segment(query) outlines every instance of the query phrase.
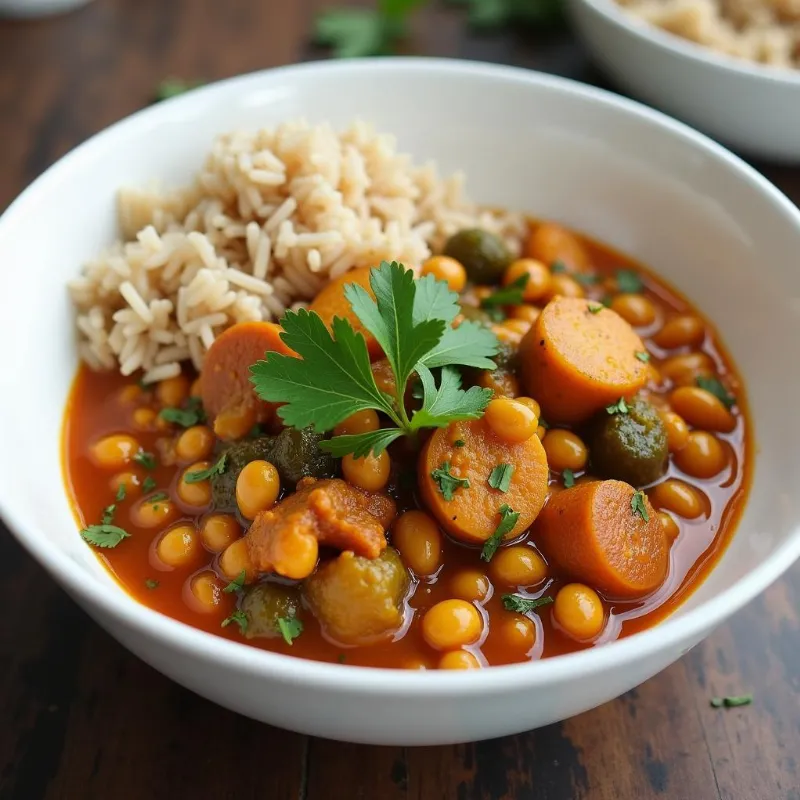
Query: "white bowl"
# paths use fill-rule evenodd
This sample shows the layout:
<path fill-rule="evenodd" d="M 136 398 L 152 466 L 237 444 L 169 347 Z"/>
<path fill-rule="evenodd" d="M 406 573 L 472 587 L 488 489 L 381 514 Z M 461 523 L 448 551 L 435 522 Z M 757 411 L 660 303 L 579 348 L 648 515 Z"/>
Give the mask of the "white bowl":
<path fill-rule="evenodd" d="M 690 124 L 743 153 L 786 163 L 800 163 L 800 71 L 770 67 L 723 55 L 660 29 L 628 15 L 612 0 L 568 0 L 570 12 L 578 31 L 596 60 L 616 83 L 627 92 Z"/>
<path fill-rule="evenodd" d="M 796 478 L 800 465 L 800 426 L 791 423 L 800 404 L 800 380 L 789 350 L 797 340 L 800 287 L 800 212 L 759 174 L 711 141 L 658 113 L 602 91 L 528 71 L 458 61 L 389 59 L 301 65 L 228 80 L 140 112 L 86 142 L 41 176 L 0 219 L 0 257 L 4 281 L 0 301 L 0 337 L 6 342 L 0 380 L 0 512 L 22 544 L 98 623 L 150 665 L 203 696 L 246 715 L 301 732 L 350 741 L 393 744 L 440 744 L 500 736 L 551 723 L 610 700 L 665 668 L 775 580 L 800 554 Z M 170 182 L 186 180 L 200 164 L 213 134 L 237 126 L 269 125 L 297 115 L 341 125 L 357 115 L 368 117 L 419 158 L 436 157 L 445 171 L 465 167 L 472 195 L 488 204 L 515 207 L 563 221 L 641 259 L 682 289 L 717 323 L 747 382 L 759 449 L 750 500 L 732 544 L 709 577 L 676 614 L 656 628 L 612 644 L 539 662 L 460 673 L 368 669 L 294 659 L 210 635 L 149 610 L 123 592 L 80 538 L 64 492 L 60 453 L 62 413 L 76 364 L 71 311 L 64 285 L 83 261 L 115 237 L 115 190 L 156 176 Z"/>

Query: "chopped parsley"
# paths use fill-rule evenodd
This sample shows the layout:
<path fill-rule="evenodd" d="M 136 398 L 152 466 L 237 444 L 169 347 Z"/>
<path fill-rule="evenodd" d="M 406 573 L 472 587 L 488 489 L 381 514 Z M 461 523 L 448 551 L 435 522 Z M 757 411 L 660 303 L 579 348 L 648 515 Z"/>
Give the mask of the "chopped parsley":
<path fill-rule="evenodd" d="M 143 451 L 139 451 L 133 456 L 133 460 L 142 465 L 145 469 L 150 470 L 155 469 L 157 462 L 155 456 L 151 453 Z"/>
<path fill-rule="evenodd" d="M 239 591 L 243 588 L 246 576 L 246 570 L 242 569 L 240 573 L 230 582 L 223 588 L 223 592 L 228 593 L 234 593 Z"/>
<path fill-rule="evenodd" d="M 215 463 L 205 469 L 187 473 L 184 476 L 184 481 L 189 484 L 202 482 L 211 478 L 217 475 L 223 475 L 226 469 L 228 454 L 224 452 Z"/>
<path fill-rule="evenodd" d="M 125 500 L 126 496 L 126 487 L 125 483 L 121 483 L 118 488 L 115 497 L 116 502 L 121 502 Z"/>
<path fill-rule="evenodd" d="M 114 548 L 124 539 L 130 537 L 130 534 L 118 526 L 104 523 L 99 525 L 91 525 L 80 531 L 80 534 L 83 539 L 94 546 L 105 549 L 110 549 Z"/>
<path fill-rule="evenodd" d="M 505 493 L 509 490 L 511 480 L 515 470 L 514 464 L 502 463 L 493 468 L 488 478 L 488 482 L 490 487 Z"/>
<path fill-rule="evenodd" d="M 634 515 L 639 515 L 645 522 L 649 522 L 650 518 L 645 502 L 645 496 L 643 491 L 636 491 L 631 499 L 631 508 Z"/>
<path fill-rule="evenodd" d="M 629 412 L 629 408 L 624 398 L 621 396 L 617 402 L 606 407 L 607 413 L 611 415 L 618 414 L 626 414 Z"/>
<path fill-rule="evenodd" d="M 555 601 L 551 596 L 545 596 L 537 598 L 527 598 L 514 594 L 503 594 L 502 599 L 503 606 L 506 610 L 522 614 L 526 614 L 540 607 L 551 604 Z"/>
<path fill-rule="evenodd" d="M 463 448 L 466 444 L 464 440 L 463 439 L 459 439 L 453 442 L 453 446 L 459 448 Z"/>
<path fill-rule="evenodd" d="M 573 470 L 566 468 L 562 471 L 562 475 L 563 483 L 565 488 L 572 488 L 575 484 L 575 479 Z"/>
<path fill-rule="evenodd" d="M 149 578 L 145 580 L 145 585 L 147 589 L 152 590 L 157 589 L 160 585 L 160 581 Z"/>
<path fill-rule="evenodd" d="M 167 422 L 176 424 L 186 428 L 205 422 L 206 416 L 202 406 L 202 401 L 196 397 L 192 397 L 187 401 L 185 408 L 165 408 L 160 411 L 159 416 Z"/>
<path fill-rule="evenodd" d="M 437 484 L 442 495 L 447 502 L 453 499 L 455 491 L 460 488 L 470 488 L 470 480 L 465 478 L 460 478 L 451 474 L 450 470 L 451 466 L 450 462 L 446 460 L 439 468 L 435 469 L 431 472 L 431 477 Z"/>
<path fill-rule="evenodd" d="M 562 262 L 557 260 L 551 264 L 551 274 L 561 274 L 567 272 L 567 266 Z"/>
<path fill-rule="evenodd" d="M 744 694 L 746 695 L 735 696 L 715 697 L 710 700 L 710 705 L 715 708 L 725 707 L 728 708 L 750 705 L 753 701 L 753 694 Z"/>
<path fill-rule="evenodd" d="M 489 563 L 502 542 L 505 535 L 512 531 L 520 516 L 520 512 L 513 511 L 507 504 L 503 504 L 498 511 L 501 519 L 496 529 L 485 543 L 481 553 L 481 559 Z"/>
<path fill-rule="evenodd" d="M 726 388 L 719 379 L 713 377 L 701 376 L 696 377 L 696 385 L 700 388 L 712 394 L 723 403 L 729 411 L 736 403 L 736 398 Z"/>
<path fill-rule="evenodd" d="M 645 363 L 649 362 L 651 357 L 649 353 L 645 351 L 635 351 L 635 357 L 642 362 Z"/>
<path fill-rule="evenodd" d="M 588 311 L 592 314 L 597 314 L 603 310 L 604 306 L 601 304 L 593 304 L 588 306 Z"/>
<path fill-rule="evenodd" d="M 236 609 L 226 618 L 222 622 L 220 626 L 224 628 L 233 623 L 237 624 L 242 635 L 246 632 L 248 625 L 248 618 L 245 612 L 240 609 Z"/>
<path fill-rule="evenodd" d="M 503 286 L 495 290 L 488 296 L 481 300 L 481 307 L 486 308 L 495 308 L 501 306 L 517 305 L 523 302 L 524 292 L 530 277 L 526 272 L 521 275 L 507 286 Z"/>
<path fill-rule="evenodd" d="M 160 491 L 151 496 L 146 500 L 150 503 L 156 504 L 164 501 L 169 500 L 169 496 L 165 491 Z"/>
<path fill-rule="evenodd" d="M 155 480 L 149 475 L 145 477 L 142 486 L 142 491 L 146 494 L 156 488 L 157 484 Z"/>
<path fill-rule="evenodd" d="M 109 504 L 104 510 L 102 516 L 102 524 L 106 525 L 110 524 L 113 520 L 116 509 L 116 504 Z"/>
<path fill-rule="evenodd" d="M 159 102 L 179 95 L 203 85 L 201 81 L 188 82 L 177 78 L 168 78 L 161 82 L 157 87 L 155 92 L 154 101 Z"/>
<path fill-rule="evenodd" d="M 346 657 L 344 653 L 340 653 L 337 658 L 337 662 L 343 665 L 346 661 Z"/>
<path fill-rule="evenodd" d="M 550 424 L 542 417 L 540 417 L 538 421 L 538 425 L 546 430 L 550 429 Z"/>
<path fill-rule="evenodd" d="M 642 280 L 635 271 L 622 269 L 617 271 L 615 276 L 618 289 L 621 293 L 638 293 L 642 291 L 644 287 Z"/>
<path fill-rule="evenodd" d="M 297 617 L 281 617 L 277 620 L 279 629 L 286 643 L 291 646 L 293 642 L 303 631 L 303 624 Z"/>
<path fill-rule="evenodd" d="M 593 274 L 580 273 L 576 273 L 572 276 L 577 282 L 585 286 L 590 286 L 599 283 L 602 279 L 601 277 Z"/>

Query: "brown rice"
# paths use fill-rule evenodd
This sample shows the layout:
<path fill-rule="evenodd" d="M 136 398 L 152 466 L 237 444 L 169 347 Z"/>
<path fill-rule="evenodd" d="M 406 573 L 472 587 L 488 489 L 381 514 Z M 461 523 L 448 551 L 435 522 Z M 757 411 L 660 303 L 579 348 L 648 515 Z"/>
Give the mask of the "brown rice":
<path fill-rule="evenodd" d="M 441 179 L 434 164 L 414 165 L 409 156 L 397 152 L 395 140 L 358 121 L 339 134 L 331 126 L 295 121 L 271 129 L 235 132 L 218 137 L 193 185 L 178 190 L 126 189 L 119 193 L 118 208 L 122 239 L 87 264 L 68 288 L 77 310 L 80 356 L 94 369 L 118 369 L 126 376 L 143 369 L 146 382 L 177 375 L 183 361 L 191 361 L 198 370 L 214 338 L 237 321 L 277 319 L 286 309 L 307 302 L 327 281 L 355 267 L 376 264 L 385 258 L 416 266 L 442 246 L 447 237 L 462 227 L 479 226 L 501 234 L 517 253 L 525 220 L 519 215 L 481 210 L 464 197 L 461 174 Z"/>

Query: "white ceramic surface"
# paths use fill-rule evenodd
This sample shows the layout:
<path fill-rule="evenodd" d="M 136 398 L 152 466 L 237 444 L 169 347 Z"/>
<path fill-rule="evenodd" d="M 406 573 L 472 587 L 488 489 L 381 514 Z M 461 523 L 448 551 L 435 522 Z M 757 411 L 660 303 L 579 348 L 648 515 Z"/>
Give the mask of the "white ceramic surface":
<path fill-rule="evenodd" d="M 17 17 L 38 17 L 65 12 L 88 3 L 91 0 L 0 0 L 0 16 Z"/>
<path fill-rule="evenodd" d="M 0 318 L 5 363 L 0 375 L 0 441 L 13 458 L 0 458 L 0 512 L 22 544 L 92 617 L 143 660 L 196 692 L 243 714 L 302 732 L 370 743 L 437 744 L 500 736 L 553 722 L 611 699 L 665 668 L 776 579 L 800 554 L 796 483 L 800 462 L 800 426 L 789 423 L 800 404 L 800 377 L 787 351 L 797 339 L 800 304 L 800 214 L 774 187 L 735 157 L 689 129 L 647 109 L 604 92 L 527 71 L 455 61 L 388 59 L 304 65 L 251 75 L 207 87 L 140 112 L 90 140 L 51 168 L 0 219 L 0 262 L 3 266 Z M 213 134 L 236 125 L 268 125 L 298 115 L 343 125 L 357 114 L 398 135 L 401 145 L 420 159 L 438 157 L 444 170 L 466 169 L 472 194 L 485 203 L 515 207 L 568 223 L 652 265 L 700 305 L 718 325 L 747 381 L 759 448 L 752 495 L 738 533 L 717 568 L 678 613 L 657 628 L 606 646 L 540 662 L 461 673 L 371 670 L 292 659 L 200 632 L 141 606 L 120 590 L 78 535 L 63 488 L 60 455 L 61 414 L 76 364 L 71 312 L 64 285 L 83 261 L 115 236 L 114 198 L 117 187 L 159 177 L 170 182 L 187 179 L 200 162 Z"/>
<path fill-rule="evenodd" d="M 567 0 L 578 32 L 595 58 L 619 87 L 636 97 L 692 125 L 745 154 L 787 163 L 800 163 L 800 71 L 763 66 L 720 54 L 626 15 L 613 0 Z"/>

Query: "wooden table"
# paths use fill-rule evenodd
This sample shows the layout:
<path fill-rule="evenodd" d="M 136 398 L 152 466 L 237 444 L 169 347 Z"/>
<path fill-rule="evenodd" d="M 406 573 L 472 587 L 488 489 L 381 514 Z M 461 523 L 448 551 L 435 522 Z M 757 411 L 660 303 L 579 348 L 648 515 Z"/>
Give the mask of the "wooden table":
<path fill-rule="evenodd" d="M 155 800 L 159 798 L 272 798 L 276 800 L 412 800 L 496 800 L 649 799 L 799 800 L 800 788 L 800 572 L 798 567 L 717 633 L 664 673 L 614 702 L 566 722 L 514 737 L 462 746 L 418 749 L 350 746 L 293 734 L 252 722 L 202 700 L 139 662 L 91 622 L 45 575 L 5 531 L 0 531 L 0 793 L 2 800 L 57 798 L 88 800 Z M 325 3 L 308 0 L 98 0 L 71 15 L 32 22 L 0 21 L 0 209 L 60 155 L 93 133 L 145 105 L 162 78 L 213 79 L 320 56 L 306 44 L 313 13 Z M 505 34 L 479 38 L 467 33 L 458 10 L 441 7 L 420 14 L 415 23 L 412 51 L 517 64 L 602 84 L 579 47 L 567 33 L 536 38 Z M 800 202 L 800 169 L 759 167 L 788 194 Z M 710 696 L 754 691 L 755 703 L 746 709 L 716 710 L 709 707 Z"/>

